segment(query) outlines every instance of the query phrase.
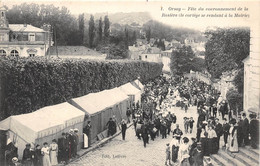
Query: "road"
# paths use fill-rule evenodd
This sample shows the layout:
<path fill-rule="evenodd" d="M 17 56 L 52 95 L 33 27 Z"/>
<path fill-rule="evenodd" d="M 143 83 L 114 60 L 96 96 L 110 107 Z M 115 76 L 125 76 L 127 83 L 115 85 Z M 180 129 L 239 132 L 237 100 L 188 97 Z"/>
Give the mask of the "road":
<path fill-rule="evenodd" d="M 77 165 L 84 166 L 139 166 L 143 165 L 148 166 L 160 166 L 164 165 L 165 161 L 165 152 L 166 144 L 170 142 L 172 138 L 172 134 L 168 135 L 166 139 L 162 139 L 161 137 L 158 137 L 153 141 L 150 140 L 146 148 L 144 148 L 142 140 L 138 140 L 135 134 L 133 125 L 127 129 L 126 136 L 126 140 L 122 140 L 121 134 L 113 139 L 102 147 L 90 152 L 69 164 L 69 166 L 79 166 Z M 195 120 L 193 132 L 192 134 L 183 134 L 189 138 L 195 137 L 196 132 L 197 114 L 196 107 L 190 107 L 186 113 L 178 107 L 173 107 L 167 111 L 169 111 L 176 114 L 177 119 L 177 123 L 175 123 L 180 125 L 180 129 L 184 132 L 183 117 L 191 117 Z M 176 128 L 173 124 L 172 129 Z"/>

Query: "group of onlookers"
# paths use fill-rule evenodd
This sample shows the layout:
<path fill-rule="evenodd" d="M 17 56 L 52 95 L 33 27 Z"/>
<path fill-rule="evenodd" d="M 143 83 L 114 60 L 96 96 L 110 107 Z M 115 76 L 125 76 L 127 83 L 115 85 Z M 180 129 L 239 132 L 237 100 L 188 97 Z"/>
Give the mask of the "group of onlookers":
<path fill-rule="evenodd" d="M 66 133 L 62 133 L 62 137 L 59 138 L 58 141 L 54 138 L 51 143 L 44 142 L 42 146 L 38 144 L 37 144 L 32 148 L 30 143 L 26 144 L 26 146 L 23 152 L 22 160 L 20 161 L 18 160 L 17 149 L 15 155 L 13 155 L 12 159 L 7 161 L 7 165 L 10 166 L 15 166 L 19 165 L 28 166 L 49 166 L 58 165 L 59 163 L 64 164 L 68 163 L 68 162 L 71 158 L 75 158 L 77 155 L 77 147 L 79 143 L 79 140 L 78 129 L 71 129 Z"/>

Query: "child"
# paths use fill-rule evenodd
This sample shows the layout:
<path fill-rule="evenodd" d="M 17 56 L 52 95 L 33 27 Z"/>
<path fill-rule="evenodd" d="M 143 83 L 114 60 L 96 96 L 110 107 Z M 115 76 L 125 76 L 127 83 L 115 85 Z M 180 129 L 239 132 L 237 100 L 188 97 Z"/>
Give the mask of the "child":
<path fill-rule="evenodd" d="M 190 133 L 192 133 L 194 120 L 193 121 L 193 117 L 190 117 L 189 124 L 190 129 Z"/>
<path fill-rule="evenodd" d="M 168 160 L 169 162 L 169 166 L 170 164 L 171 166 L 170 157 L 170 147 L 168 142 L 166 145 L 166 158 L 165 165 L 168 165 L 167 162 Z"/>
<path fill-rule="evenodd" d="M 185 117 L 184 118 L 184 125 L 185 133 L 187 134 L 188 133 L 189 123 L 189 118 Z"/>

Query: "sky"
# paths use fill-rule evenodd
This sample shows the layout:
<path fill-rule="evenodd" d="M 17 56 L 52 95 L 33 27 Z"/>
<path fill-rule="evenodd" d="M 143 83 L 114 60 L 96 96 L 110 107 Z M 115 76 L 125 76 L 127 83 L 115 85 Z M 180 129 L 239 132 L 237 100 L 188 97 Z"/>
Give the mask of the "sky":
<path fill-rule="evenodd" d="M 208 27 L 235 27 L 245 26 L 254 27 L 259 26 L 260 6 L 260 1 L 255 0 L 249 1 L 242 0 L 234 2 L 221 0 L 222 1 L 197 1 L 185 0 L 179 1 L 174 0 L 168 1 L 142 1 L 138 0 L 130 1 L 106 1 L 76 0 L 47 0 L 43 1 L 35 0 L 2 0 L 2 4 L 6 5 L 9 7 L 16 4 L 20 4 L 24 2 L 30 3 L 49 4 L 53 4 L 56 6 L 64 6 L 68 8 L 72 14 L 89 13 L 93 14 L 97 13 L 101 13 L 108 12 L 106 13 L 129 12 L 149 12 L 154 19 L 169 25 L 173 26 L 191 28 L 203 31 Z M 220 11 L 205 11 L 206 8 L 236 8 L 236 11 Z M 200 17 L 203 14 L 223 14 L 223 17 Z M 167 15 L 168 14 L 172 14 L 172 17 L 163 17 L 163 13 Z M 242 14 L 244 17 L 235 17 L 233 16 L 236 14 Z M 233 17 L 229 17 L 224 17 L 226 13 L 229 16 L 230 13 Z M 245 7 L 248 8 L 248 11 L 244 11 Z M 237 11 L 240 7 L 242 10 Z M 180 17 L 181 13 L 184 16 Z M 198 18 L 194 17 L 200 15 Z M 181 11 L 177 10 L 181 8 Z M 199 8 L 204 10 L 199 10 Z"/>

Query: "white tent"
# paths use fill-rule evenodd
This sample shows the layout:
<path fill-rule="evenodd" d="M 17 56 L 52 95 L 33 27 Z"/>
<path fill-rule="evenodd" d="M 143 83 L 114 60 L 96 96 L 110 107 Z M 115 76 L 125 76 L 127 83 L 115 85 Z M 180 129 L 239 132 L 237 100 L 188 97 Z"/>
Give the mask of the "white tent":
<path fill-rule="evenodd" d="M 136 80 L 131 82 L 132 84 L 133 85 L 137 88 L 141 90 L 142 94 L 144 91 L 144 86 L 138 79 Z"/>
<path fill-rule="evenodd" d="M 87 95 L 80 97 L 72 99 L 72 101 L 73 101 L 79 105 L 79 106 L 85 110 L 87 114 L 92 115 L 93 115 L 100 112 L 101 111 L 106 109 L 125 100 L 128 100 L 129 98 L 128 96 L 117 88 L 113 88 L 115 89 L 106 90 L 99 92 L 95 93 L 91 93 Z"/>
<path fill-rule="evenodd" d="M 138 100 L 140 104 L 141 100 L 141 93 L 142 93 L 140 89 L 137 88 L 130 83 L 127 83 L 119 87 L 121 90 L 129 96 L 131 97 L 132 102 L 138 103 L 137 102 Z"/>
<path fill-rule="evenodd" d="M 89 119 L 87 119 L 91 121 L 92 128 L 91 131 L 91 139 L 94 140 L 99 133 L 103 132 L 106 128 L 106 124 L 110 117 L 114 116 L 115 115 L 118 121 L 118 123 L 121 119 L 126 117 L 126 111 L 129 104 L 128 102 L 129 98 L 127 95 L 118 88 L 113 88 L 115 89 L 105 90 L 100 92 L 94 93 L 89 94 L 84 96 L 72 99 L 69 102 L 74 106 L 80 109 L 88 115 L 89 115 Z"/>
<path fill-rule="evenodd" d="M 20 159 L 26 143 L 31 143 L 32 145 L 37 144 L 43 145 L 41 144 L 44 142 L 52 143 L 51 142 L 52 139 L 58 139 L 61 135 L 62 132 L 66 132 L 72 128 L 79 128 L 79 134 L 82 133 L 83 124 L 84 118 L 84 113 L 78 109 L 74 107 L 68 103 L 64 103 L 55 105 L 42 108 L 34 112 L 20 115 L 11 116 L 4 120 L 0 122 L 0 127 L 8 130 L 9 138 L 13 141 L 15 141 L 11 139 L 15 138 L 16 142 L 15 142 L 18 148 L 18 154 Z"/>

